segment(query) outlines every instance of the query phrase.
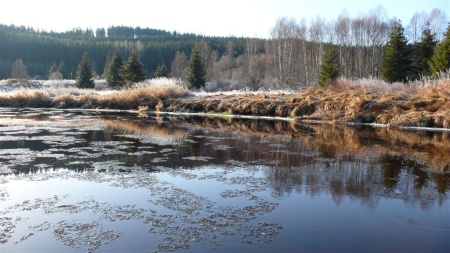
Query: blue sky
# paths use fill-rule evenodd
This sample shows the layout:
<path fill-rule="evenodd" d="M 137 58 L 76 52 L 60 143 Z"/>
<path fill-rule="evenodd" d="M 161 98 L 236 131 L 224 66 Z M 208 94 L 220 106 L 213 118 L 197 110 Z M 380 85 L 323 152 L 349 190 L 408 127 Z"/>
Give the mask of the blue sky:
<path fill-rule="evenodd" d="M 29 26 L 46 30 L 63 31 L 78 27 L 95 29 L 99 27 L 107 27 L 113 25 L 139 26 L 174 31 L 216 36 L 223 36 L 268 37 L 270 29 L 274 26 L 277 19 L 283 16 L 299 20 L 303 18 L 309 20 L 317 16 L 334 21 L 345 8 L 352 18 L 367 13 L 380 5 L 384 7 L 389 18 L 400 18 L 406 27 L 415 11 L 430 13 L 432 9 L 437 8 L 446 12 L 448 20 L 450 13 L 450 0 L 444 0 L 222 0 L 218 1 L 210 0 L 152 0 L 140 1 L 136 0 L 116 1 L 77 0 L 72 2 L 57 0 L 14 0 L 2 3 L 0 18 L 0 23 Z"/>

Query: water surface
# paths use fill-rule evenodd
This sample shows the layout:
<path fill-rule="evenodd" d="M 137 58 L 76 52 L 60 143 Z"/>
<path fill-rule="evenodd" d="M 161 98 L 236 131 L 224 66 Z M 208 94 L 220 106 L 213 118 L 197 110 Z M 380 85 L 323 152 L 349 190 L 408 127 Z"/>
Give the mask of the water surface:
<path fill-rule="evenodd" d="M 450 162 L 450 132 L 401 131 L 387 128 L 310 125 L 296 125 L 289 122 L 277 121 L 154 115 L 138 115 L 128 112 L 117 112 L 41 109 L 0 109 L 0 252 L 166 252 L 171 251 L 212 252 L 450 252 L 450 206 L 449 202 Z"/>

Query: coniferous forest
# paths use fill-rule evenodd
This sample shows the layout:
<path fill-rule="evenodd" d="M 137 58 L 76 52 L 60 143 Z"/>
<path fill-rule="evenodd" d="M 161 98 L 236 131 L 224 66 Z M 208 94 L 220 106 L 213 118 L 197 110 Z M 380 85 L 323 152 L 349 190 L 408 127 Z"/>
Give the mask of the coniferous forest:
<path fill-rule="evenodd" d="M 436 9 L 429 13 L 417 12 L 406 25 L 399 20 L 388 17 L 383 8 L 379 7 L 355 18 L 351 17 L 345 10 L 334 21 L 319 17 L 309 20 L 297 20 L 284 17 L 278 19 L 272 28 L 268 28 L 270 35 L 268 39 L 236 37 L 215 37 L 192 34 L 185 34 L 148 28 L 119 26 L 113 26 L 94 30 L 77 28 L 62 33 L 35 29 L 29 27 L 0 24 L 0 79 L 16 78 L 25 76 L 31 79 L 75 79 L 78 66 L 86 52 L 96 78 L 107 79 L 108 69 L 116 53 L 120 52 L 122 59 L 127 60 L 134 51 L 145 69 L 147 77 L 159 76 L 162 65 L 170 77 L 187 79 L 189 60 L 194 47 L 198 50 L 206 70 L 207 89 L 212 90 L 240 89 L 245 88 L 255 90 L 263 87 L 276 88 L 301 88 L 321 84 L 321 70 L 338 68 L 336 73 L 348 79 L 371 78 L 382 78 L 389 82 L 413 80 L 443 70 L 429 65 L 435 49 L 449 39 L 447 16 L 442 10 Z M 401 64 L 402 77 L 391 77 L 389 73 L 393 71 L 389 65 L 390 55 L 396 55 L 401 47 L 402 62 L 392 64 Z M 333 43 L 333 60 L 326 52 Z M 323 66 L 329 62 L 337 66 Z M 19 70 L 21 65 L 23 69 L 22 74 Z"/>

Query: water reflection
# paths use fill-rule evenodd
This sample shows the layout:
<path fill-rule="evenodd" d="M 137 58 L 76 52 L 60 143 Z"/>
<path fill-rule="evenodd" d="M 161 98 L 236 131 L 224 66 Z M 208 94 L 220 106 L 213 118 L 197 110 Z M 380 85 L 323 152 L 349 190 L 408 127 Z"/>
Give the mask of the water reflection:
<path fill-rule="evenodd" d="M 272 167 L 267 176 L 276 194 L 281 195 L 294 191 L 305 191 L 313 197 L 323 192 L 332 194 L 338 205 L 344 195 L 354 196 L 373 206 L 380 195 L 400 198 L 412 203 L 419 203 L 424 209 L 435 201 L 441 203 L 446 196 L 449 186 L 450 176 L 449 171 L 450 137 L 448 132 L 412 132 L 383 128 L 309 125 L 297 125 L 283 121 L 278 121 L 190 117 L 186 118 L 174 117 L 138 119 L 130 115 L 107 115 L 94 115 L 102 127 L 84 129 L 74 136 L 65 136 L 66 132 L 53 132 L 47 129 L 34 129 L 28 133 L 16 134 L 17 141 L 4 140 L 0 142 L 0 147 L 7 150 L 28 148 L 32 152 L 47 152 L 50 156 L 41 155 L 26 163 L 19 163 L 15 168 L 17 173 L 36 170 L 33 166 L 45 164 L 50 167 L 63 167 L 80 171 L 91 168 L 93 162 L 119 161 L 126 166 L 142 165 L 153 171 L 159 166 L 174 168 L 180 167 L 193 168 L 207 164 L 225 165 L 233 160 L 250 165 L 263 165 Z M 64 159 L 54 159 L 56 154 L 64 155 Z M 39 121 L 35 114 L 31 114 L 31 119 Z M 58 142 L 54 140 L 62 137 L 67 140 Z M 22 118 L 26 118 L 26 114 L 22 114 Z"/>
<path fill-rule="evenodd" d="M 45 180 L 56 179 L 90 181 L 101 184 L 90 187 L 104 187 L 105 182 L 124 189 L 144 188 L 151 197 L 147 202 L 166 208 L 165 212 L 149 210 L 149 206 L 138 207 L 119 206 L 92 200 L 66 204 L 63 196 L 56 196 L 56 200 L 37 199 L 12 205 L 2 214 L 9 214 L 34 206 L 56 213 L 60 210 L 83 212 L 92 209 L 94 213 L 103 213 L 102 219 L 113 217 L 107 210 L 114 210 L 119 216 L 129 211 L 136 214 L 129 219 L 143 219 L 152 224 L 150 232 L 180 237 L 183 243 L 190 240 L 211 241 L 213 245 L 222 243 L 216 237 L 216 233 L 245 235 L 249 230 L 254 239 L 270 230 L 277 237 L 283 227 L 274 222 L 260 222 L 256 227 L 250 222 L 273 212 L 291 196 L 306 196 L 310 199 L 321 199 L 325 196 L 330 196 L 335 207 L 345 207 L 347 198 L 372 211 L 390 199 L 429 212 L 434 208 L 447 205 L 450 186 L 449 158 L 450 150 L 450 132 L 399 131 L 395 129 L 322 125 L 299 125 L 284 121 L 164 116 L 140 118 L 131 113 L 117 113 L 49 110 L 43 117 L 36 116 L 40 111 L 31 109 L 18 112 L 3 111 L 0 117 L 0 177 L 1 183 L 11 183 L 14 178 L 24 184 L 26 180 L 41 181 L 40 175 L 49 175 Z M 89 229 L 99 227 L 107 242 L 113 241 L 120 234 L 104 231 L 101 223 L 83 224 L 73 221 L 73 229 L 90 225 Z M 43 223 L 47 227 L 55 228 L 54 232 L 69 233 L 58 223 L 51 226 Z M 0 201 L 8 199 L 9 190 L 0 188 Z M 151 172 L 168 173 L 170 180 L 164 181 Z M 209 191 L 219 191 L 219 199 L 205 198 Z M 8 217 L 0 218 L 0 224 L 18 225 Z M 236 201 L 229 205 L 223 204 L 224 200 Z M 59 240 L 66 240 L 58 234 L 54 235 Z M 268 191 L 270 198 L 260 192 Z M 184 230 L 174 229 L 181 224 Z M 205 188 L 195 193 L 197 187 Z M 264 239 L 272 242 L 272 236 Z M 204 228 L 205 223 L 213 225 Z"/>
<path fill-rule="evenodd" d="M 446 172 L 449 168 L 450 140 L 448 132 L 406 132 L 393 129 L 362 127 L 303 125 L 297 125 L 281 121 L 213 119 L 207 118 L 191 117 L 183 120 L 179 118 L 169 118 L 162 124 L 150 125 L 129 121 L 120 122 L 103 119 L 102 123 L 109 127 L 113 127 L 130 133 L 171 137 L 178 136 L 174 142 L 175 152 L 170 157 L 168 166 L 186 162 L 186 157 L 199 157 L 208 158 L 208 164 L 223 164 L 232 159 L 249 164 L 269 165 L 271 169 L 267 176 L 276 194 L 281 195 L 294 191 L 305 191 L 312 196 L 330 192 L 338 205 L 344 195 L 357 197 L 369 206 L 375 206 L 380 196 L 399 198 L 413 204 L 419 204 L 425 209 L 435 202 L 442 203 L 449 188 L 450 174 Z M 199 165 L 186 163 L 186 167 Z M 181 127 L 191 130 L 181 131 Z M 220 133 L 220 139 L 214 136 Z"/>

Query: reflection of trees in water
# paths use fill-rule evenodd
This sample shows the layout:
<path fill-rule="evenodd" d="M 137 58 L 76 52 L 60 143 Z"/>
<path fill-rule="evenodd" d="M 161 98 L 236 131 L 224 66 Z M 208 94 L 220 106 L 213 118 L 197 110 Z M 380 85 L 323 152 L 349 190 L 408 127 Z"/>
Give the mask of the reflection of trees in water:
<path fill-rule="evenodd" d="M 283 167 L 274 167 L 267 171 L 267 176 L 276 194 L 281 196 L 287 193 L 304 191 L 312 197 L 324 194 L 330 194 L 338 206 L 346 196 L 359 199 L 365 206 L 376 207 L 381 197 L 401 199 L 407 203 L 420 206 L 426 209 L 437 203 L 442 204 L 447 197 L 449 174 L 427 172 L 414 161 L 406 160 L 401 157 L 383 156 L 378 160 L 367 161 L 356 156 L 348 155 L 344 158 L 324 158 L 319 153 L 315 158 L 315 162 L 301 166 Z"/>
<path fill-rule="evenodd" d="M 204 133 L 205 132 L 200 129 L 195 129 L 190 131 L 186 138 L 185 142 L 187 142 L 190 157 L 191 156 L 203 156 L 201 155 L 205 153 L 205 138 Z"/>
<path fill-rule="evenodd" d="M 271 167 L 267 176 L 276 194 L 281 195 L 295 191 L 305 191 L 312 196 L 329 192 L 337 205 L 347 196 L 358 198 L 367 206 L 376 206 L 382 196 L 387 197 L 400 198 L 409 203 L 418 204 L 425 208 L 436 202 L 442 202 L 449 187 L 450 174 L 429 170 L 423 161 L 429 161 L 438 168 L 446 168 L 448 161 L 442 158 L 446 151 L 450 152 L 450 139 L 447 133 L 435 133 L 405 132 L 386 128 L 376 129 L 365 127 L 325 126 L 311 125 L 307 127 L 281 121 L 213 119 L 207 118 L 189 118 L 183 120 L 171 119 L 172 124 L 180 124 L 192 130 L 184 134 L 184 145 L 174 147 L 177 153 L 169 158 L 172 164 L 182 163 L 185 167 L 202 165 L 200 161 L 189 161 L 183 160 L 184 155 L 215 158 L 208 164 L 223 164 L 230 160 L 235 160 L 251 164 L 265 165 Z M 430 151 L 436 152 L 436 158 L 426 154 Z M 220 138 L 215 138 L 214 132 L 220 132 Z M 149 128 L 144 127 L 146 133 Z"/>
<path fill-rule="evenodd" d="M 367 206 L 376 206 L 381 197 L 398 198 L 413 204 L 419 204 L 424 208 L 438 202 L 443 203 L 450 188 L 450 173 L 446 172 L 449 162 L 445 157 L 450 153 L 450 133 L 434 133 L 406 132 L 390 129 L 357 128 L 341 126 L 297 125 L 283 121 L 214 119 L 208 118 L 172 118 L 157 119 L 150 117 L 146 119 L 104 117 L 100 119 L 103 129 L 97 127 L 90 130 L 82 130 L 78 136 L 83 142 L 71 145 L 76 148 L 65 158 L 48 161 L 36 159 L 36 164 L 47 164 L 54 168 L 61 167 L 82 171 L 96 162 L 104 162 L 117 161 L 125 166 L 139 165 L 151 169 L 161 166 L 172 168 L 194 168 L 205 165 L 224 165 L 229 166 L 231 161 L 236 161 L 246 166 L 259 165 L 268 166 L 267 177 L 276 194 L 280 196 L 287 193 L 304 191 L 314 197 L 328 192 L 338 205 L 347 196 L 361 200 Z M 77 156 L 77 151 L 88 153 L 84 156 Z M 68 165 L 79 160 L 85 163 Z M 88 156 L 98 151 L 99 156 Z M 53 133 L 42 132 L 47 136 Z"/>

